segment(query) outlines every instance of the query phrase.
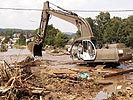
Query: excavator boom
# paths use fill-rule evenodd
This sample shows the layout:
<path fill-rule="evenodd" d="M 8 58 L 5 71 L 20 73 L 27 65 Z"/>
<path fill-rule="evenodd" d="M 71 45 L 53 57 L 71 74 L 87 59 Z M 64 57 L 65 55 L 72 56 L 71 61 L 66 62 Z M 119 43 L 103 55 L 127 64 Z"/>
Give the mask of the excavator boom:
<path fill-rule="evenodd" d="M 42 12 L 40 26 L 37 34 L 35 40 L 36 41 L 32 43 L 28 46 L 30 50 L 33 54 L 35 56 L 42 56 L 42 51 L 43 43 L 45 39 L 46 35 L 46 30 L 48 23 L 50 15 L 52 15 L 59 18 L 71 23 L 76 26 L 81 33 L 81 37 L 80 39 L 82 38 L 83 40 L 87 40 L 87 45 L 91 45 L 91 48 L 92 46 L 94 51 L 95 51 L 93 55 L 96 55 L 96 51 L 94 45 L 91 41 L 92 40 L 94 36 L 89 23 L 83 18 L 77 15 L 77 14 L 70 11 L 64 9 L 58 6 L 55 6 L 59 9 L 61 10 L 56 10 L 50 7 L 49 4 L 50 4 L 47 0 L 44 4 L 44 6 Z M 90 58 L 88 59 L 90 60 L 94 60 L 95 58 L 95 56 L 94 56 Z M 90 54 L 88 54 L 86 55 L 90 57 Z"/>

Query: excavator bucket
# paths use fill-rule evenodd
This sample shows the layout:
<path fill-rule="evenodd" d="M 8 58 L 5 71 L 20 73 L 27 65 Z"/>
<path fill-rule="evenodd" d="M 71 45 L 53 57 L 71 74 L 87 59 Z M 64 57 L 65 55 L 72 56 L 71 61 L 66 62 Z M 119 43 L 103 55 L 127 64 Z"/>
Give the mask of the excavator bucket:
<path fill-rule="evenodd" d="M 28 47 L 29 51 L 33 54 L 34 58 L 36 56 L 42 56 L 42 50 L 43 44 L 42 43 L 38 44 L 33 43 L 35 42 L 30 42 L 28 45 Z"/>

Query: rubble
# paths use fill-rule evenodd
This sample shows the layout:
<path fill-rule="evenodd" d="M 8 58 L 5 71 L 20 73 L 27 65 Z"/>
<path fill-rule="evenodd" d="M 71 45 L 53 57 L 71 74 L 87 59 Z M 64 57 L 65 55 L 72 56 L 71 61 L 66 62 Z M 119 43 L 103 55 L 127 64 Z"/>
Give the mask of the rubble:
<path fill-rule="evenodd" d="M 71 68 L 59 68 L 53 69 L 49 67 L 53 65 L 55 66 L 62 65 L 74 64 L 77 62 L 59 62 L 58 61 L 54 60 L 41 60 L 37 59 L 37 60 L 29 56 L 28 55 L 25 59 L 20 62 L 9 63 L 9 64 L 5 61 L 1 61 L 0 64 L 0 100 L 94 100 L 94 98 L 101 98 L 96 96 L 100 94 L 100 93 L 107 94 L 109 93 L 109 97 L 104 100 L 121 100 L 124 98 L 131 100 L 133 99 L 133 85 L 131 79 L 132 78 L 127 79 L 123 78 L 117 80 L 117 76 L 118 77 L 122 75 L 128 74 L 132 75 L 132 69 L 124 70 L 114 70 L 104 69 L 100 64 L 100 67 L 83 67 L 83 66 Z M 115 91 L 109 91 L 109 87 L 110 87 Z M 101 91 L 106 90 L 106 93 Z"/>
<path fill-rule="evenodd" d="M 8 78 L 4 81 L 2 78 L 1 81 L 4 84 L 1 84 L 0 91 L 0 97 L 2 100 L 6 99 L 15 100 L 23 100 L 36 98 L 36 100 L 49 100 L 50 98 L 54 100 L 58 100 L 56 99 L 63 100 L 67 100 L 71 98 L 71 100 L 81 98 L 85 100 L 86 100 L 89 98 L 93 98 L 97 91 L 98 90 L 102 88 L 92 80 L 86 80 L 78 76 L 79 75 L 75 72 L 70 70 L 70 71 L 66 73 L 64 72 L 55 72 L 51 73 L 51 70 L 46 70 L 48 69 L 35 73 L 33 73 L 31 69 L 32 66 L 35 66 L 35 63 L 39 63 L 39 62 L 31 60 L 32 61 L 27 60 L 29 61 L 24 61 L 17 63 L 15 63 L 14 68 L 11 70 L 10 71 L 11 75 L 9 76 L 6 75 L 8 74 L 2 75 Z M 24 69 L 28 67 L 29 67 L 28 71 Z M 7 73 L 7 69 L 5 69 Z"/>

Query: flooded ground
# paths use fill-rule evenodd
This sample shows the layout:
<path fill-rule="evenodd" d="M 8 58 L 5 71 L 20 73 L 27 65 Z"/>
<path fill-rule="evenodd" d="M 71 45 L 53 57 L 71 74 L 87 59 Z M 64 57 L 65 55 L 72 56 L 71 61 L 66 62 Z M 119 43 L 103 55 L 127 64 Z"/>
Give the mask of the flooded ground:
<path fill-rule="evenodd" d="M 18 49 L 14 48 L 12 49 L 8 49 L 8 51 L 6 52 L 0 52 L 0 60 L 5 60 L 7 62 L 11 63 L 12 62 L 16 62 L 14 61 L 18 62 L 24 60 L 22 59 L 26 59 L 24 58 L 31 55 L 31 54 L 28 49 Z"/>
<path fill-rule="evenodd" d="M 80 66 L 71 62 L 73 62 L 69 55 L 59 55 L 53 54 L 48 51 L 43 51 L 43 57 L 37 58 L 34 59 L 39 59 L 46 64 L 47 62 L 47 65 L 41 65 L 41 67 L 34 67 L 32 70 L 35 72 L 40 70 L 40 68 L 42 72 L 45 68 L 45 70 L 54 69 L 55 73 L 71 73 L 71 71 L 72 71 L 84 74 L 86 72 L 89 77 L 93 77 L 93 80 L 96 82 L 101 82 L 106 83 L 110 82 L 114 84 L 104 86 L 102 91 L 99 90 L 95 98 L 95 100 L 101 100 L 105 95 L 105 98 L 110 95 L 112 93 L 116 93 L 121 90 L 123 91 L 128 88 L 128 89 L 133 90 L 133 87 L 130 85 L 128 85 L 133 83 L 133 73 L 120 75 L 107 78 L 102 78 L 102 76 L 107 74 L 110 73 L 115 73 L 123 70 L 124 69 L 131 69 L 133 68 L 132 65 L 121 65 L 116 68 L 103 68 L 103 65 L 98 65 L 102 67 L 94 67 L 96 68 L 89 66 L 85 66 L 87 65 Z M 28 56 L 32 56 L 28 49 L 10 49 L 6 52 L 0 52 L 0 60 L 4 60 L 9 63 L 18 62 L 23 60 Z M 62 70 L 57 70 L 59 69 L 64 69 Z M 69 71 L 65 69 L 70 69 Z M 108 94 L 109 92 L 109 95 Z"/>

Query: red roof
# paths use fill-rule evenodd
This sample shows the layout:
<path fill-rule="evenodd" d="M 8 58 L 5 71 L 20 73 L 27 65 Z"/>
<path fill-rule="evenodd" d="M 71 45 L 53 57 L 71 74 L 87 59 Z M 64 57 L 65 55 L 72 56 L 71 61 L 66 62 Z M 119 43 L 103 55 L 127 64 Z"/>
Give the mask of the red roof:
<path fill-rule="evenodd" d="M 1 41 L 4 37 L 5 36 L 0 36 L 0 39 Z"/>

